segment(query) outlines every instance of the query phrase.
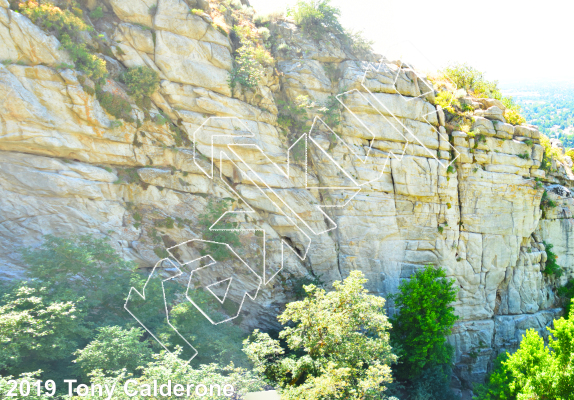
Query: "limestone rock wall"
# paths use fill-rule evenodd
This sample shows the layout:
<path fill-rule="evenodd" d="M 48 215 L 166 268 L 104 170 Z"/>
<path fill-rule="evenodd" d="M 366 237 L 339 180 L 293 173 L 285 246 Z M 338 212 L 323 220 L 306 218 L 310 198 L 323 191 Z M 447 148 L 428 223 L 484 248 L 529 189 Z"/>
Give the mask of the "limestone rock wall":
<path fill-rule="evenodd" d="M 150 111 L 152 118 L 162 111 L 184 131 L 184 142 L 167 126 L 144 120 L 144 112 L 133 103 L 133 118 L 145 122 L 117 124 L 78 81 L 78 71 L 56 67 L 70 62 L 54 37 L 43 32 L 23 16 L 10 10 L 6 0 L 0 0 L 0 60 L 13 60 L 0 65 L 0 276 L 10 279 L 24 274 L 19 248 L 39 245 L 43 235 L 97 234 L 110 237 L 121 253 L 150 269 L 161 259 L 164 249 L 203 235 L 197 221 L 211 198 L 233 198 L 235 209 L 253 208 L 254 213 L 237 218 L 244 229 L 265 229 L 270 244 L 266 262 L 275 273 L 280 262 L 280 241 L 287 241 L 307 258 L 290 257 L 276 279 L 263 286 L 257 299 L 245 306 L 243 324 L 248 327 L 273 328 L 283 303 L 289 301 L 298 278 L 315 276 L 327 283 L 344 278 L 355 268 L 364 271 L 371 291 L 385 297 L 397 290 L 398 284 L 427 263 L 443 266 L 460 287 L 455 310 L 460 318 L 449 341 L 456 347 L 456 384 L 462 391 L 483 378 L 492 359 L 503 349 L 516 349 L 523 332 L 529 328 L 544 330 L 560 312 L 556 289 L 574 274 L 572 211 L 574 202 L 568 189 L 573 176 L 561 165 L 548 177 L 540 168 L 543 152 L 537 129 L 529 126 L 516 127 L 506 123 L 495 102 L 472 103 L 477 110 L 473 129 L 483 140 L 458 130 L 446 135 L 444 112 L 434 106 L 431 84 L 405 64 L 388 62 L 380 66 L 375 55 L 356 56 L 335 38 L 311 42 L 286 20 L 272 24 L 273 53 L 277 60 L 276 70 L 267 71 L 258 88 L 231 94 L 227 76 L 232 66 L 233 41 L 212 26 L 209 15 L 187 14 L 188 4 L 182 0 L 109 0 L 103 4 L 115 17 L 95 25 L 112 42 L 118 68 L 146 65 L 158 71 L 162 80 Z M 339 124 L 332 131 L 319 121 L 313 126 L 307 162 L 291 162 L 288 176 L 285 172 L 291 143 L 277 123 L 278 101 L 294 102 L 302 95 L 320 104 L 347 90 Z M 558 281 L 541 273 L 546 259 L 543 242 L 552 243 L 566 274 Z M 263 246 L 253 231 L 242 238 L 244 256 L 256 263 Z M 559 206 L 542 214 L 540 203 L 545 184 Z M 129 98 L 121 85 L 111 78 L 104 89 Z M 291 210 L 279 209 L 270 194 L 284 200 Z M 288 213 L 305 222 L 306 229 L 289 222 Z M 177 221 L 171 228 L 157 223 L 169 217 Z M 452 168 L 446 168 L 453 154 L 461 154 Z M 213 160 L 215 174 L 207 176 Z M 320 210 L 319 205 L 339 206 Z"/>

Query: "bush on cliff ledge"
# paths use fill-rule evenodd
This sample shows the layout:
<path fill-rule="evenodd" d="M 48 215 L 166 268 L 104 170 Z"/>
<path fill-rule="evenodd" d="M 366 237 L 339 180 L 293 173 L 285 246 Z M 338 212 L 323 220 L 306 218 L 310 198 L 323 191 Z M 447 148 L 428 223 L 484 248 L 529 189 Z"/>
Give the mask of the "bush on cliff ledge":
<path fill-rule="evenodd" d="M 41 28 L 57 37 L 63 48 L 67 50 L 76 65 L 76 68 L 84 72 L 89 77 L 97 81 L 104 79 L 107 75 L 106 62 L 95 55 L 90 53 L 82 41 L 82 32 L 92 32 L 93 28 L 84 22 L 79 16 L 68 10 L 63 10 L 49 3 L 44 3 L 40 4 L 37 1 L 29 0 L 19 3 L 19 11 L 30 19 L 35 24 Z"/>
<path fill-rule="evenodd" d="M 345 31 L 339 21 L 340 11 L 338 8 L 330 5 L 330 0 L 313 0 L 309 1 L 299 0 L 294 8 L 288 9 L 287 15 L 293 17 L 296 24 L 308 35 L 317 40 L 321 39 L 325 34 L 330 33 L 337 35 L 344 35 Z"/>
<path fill-rule="evenodd" d="M 152 95 L 158 90 L 160 81 L 159 74 L 152 69 L 146 66 L 142 66 L 138 67 L 130 68 L 120 76 L 120 80 L 125 83 L 129 94 L 137 100 L 139 100 Z"/>
<path fill-rule="evenodd" d="M 442 71 L 443 76 L 455 85 L 457 89 L 463 89 L 475 96 L 481 98 L 492 98 L 502 101 L 506 108 L 504 115 L 507 122 L 513 125 L 520 125 L 527 121 L 520 115 L 520 106 L 513 101 L 512 97 L 503 96 L 498 86 L 498 81 L 489 81 L 484 77 L 484 73 L 467 64 L 451 64 Z"/>

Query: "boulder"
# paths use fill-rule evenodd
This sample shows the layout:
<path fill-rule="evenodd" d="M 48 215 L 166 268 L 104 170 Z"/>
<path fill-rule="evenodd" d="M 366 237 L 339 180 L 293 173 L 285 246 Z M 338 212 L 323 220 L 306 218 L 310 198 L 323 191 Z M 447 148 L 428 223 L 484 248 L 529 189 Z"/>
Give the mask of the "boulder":
<path fill-rule="evenodd" d="M 231 90 L 228 83 L 229 75 L 232 65 L 232 59 L 228 48 L 216 44 L 199 41 L 165 31 L 157 31 L 156 36 L 155 63 L 169 80 L 180 83 L 203 87 L 231 97 Z"/>
<path fill-rule="evenodd" d="M 472 126 L 471 130 L 477 133 L 481 133 L 486 135 L 489 136 L 493 136 L 497 133 L 492 122 L 488 119 L 478 116 L 476 118 L 475 116 L 475 121 Z"/>
<path fill-rule="evenodd" d="M 53 36 L 47 34 L 31 22 L 28 18 L 21 14 L 0 7 L 0 37 L 4 41 L 0 49 L 0 58 L 7 60 L 17 61 L 19 60 L 26 61 L 32 64 L 43 64 L 54 66 L 62 63 L 73 64 L 72 60 L 66 51 L 62 49 L 59 41 Z"/>
<path fill-rule="evenodd" d="M 153 15 L 157 6 L 157 0 L 108 0 L 114 12 L 120 20 L 136 24 L 140 24 L 153 29 Z"/>
<path fill-rule="evenodd" d="M 490 120 L 495 120 L 500 121 L 504 123 L 506 123 L 503 110 L 496 106 L 493 106 L 485 110 L 478 110 L 476 113 L 477 115 L 482 116 Z"/>
<path fill-rule="evenodd" d="M 155 15 L 153 23 L 155 29 L 168 31 L 183 36 L 193 39 L 214 43 L 226 47 L 231 51 L 231 44 L 228 38 L 211 24 L 207 22 L 200 16 L 194 15 L 186 2 L 182 0 L 159 0 L 157 11 Z"/>
<path fill-rule="evenodd" d="M 502 101 L 495 99 L 488 99 L 482 98 L 476 100 L 481 103 L 483 105 L 484 109 L 488 109 L 492 107 L 498 107 L 503 112 L 503 114 L 506 109 L 506 108 L 502 102 Z"/>

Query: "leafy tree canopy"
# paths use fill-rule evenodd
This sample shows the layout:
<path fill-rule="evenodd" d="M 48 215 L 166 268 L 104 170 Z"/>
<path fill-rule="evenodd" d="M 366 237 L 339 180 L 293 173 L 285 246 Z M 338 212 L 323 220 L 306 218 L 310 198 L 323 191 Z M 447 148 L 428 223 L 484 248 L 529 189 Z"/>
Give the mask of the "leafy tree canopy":
<path fill-rule="evenodd" d="M 249 358 L 255 365 L 255 370 L 282 387 L 282 395 L 287 399 L 385 399 L 385 384 L 392 382 L 390 365 L 396 358 L 391 351 L 388 332 L 390 325 L 384 312 L 385 299 L 369 294 L 364 285 L 367 281 L 361 272 L 355 271 L 342 282 L 334 282 L 334 291 L 328 292 L 313 285 L 304 286 L 308 296 L 303 300 L 288 304 L 285 312 L 277 318 L 286 326 L 278 336 L 286 342 L 291 354 L 286 355 L 279 341 L 271 338 L 268 334 L 255 331 L 252 337 L 244 342 L 244 350 Z"/>
<path fill-rule="evenodd" d="M 405 280 L 399 287 L 399 292 L 394 296 L 395 304 L 399 311 L 391 319 L 392 326 L 391 337 L 394 348 L 400 348 L 399 354 L 400 358 L 396 369 L 398 378 L 416 380 L 424 370 L 437 366 L 451 363 L 452 355 L 452 349 L 446 342 L 446 336 L 450 334 L 452 326 L 458 318 L 454 313 L 454 308 L 451 304 L 455 301 L 457 290 L 453 285 L 455 280 L 445 278 L 447 273 L 441 268 L 436 269 L 432 266 L 427 266 L 422 270 L 417 271 L 409 280 Z"/>
<path fill-rule="evenodd" d="M 565 400 L 574 400 L 574 308 L 570 313 L 569 319 L 561 318 L 554 321 L 554 329 L 548 328 L 550 334 L 548 348 L 544 344 L 544 340 L 534 329 L 529 329 L 525 334 L 518 350 L 512 355 L 504 354 L 498 361 L 493 372 L 490 376 L 487 384 L 479 386 L 476 391 L 478 400 L 554 399 Z"/>

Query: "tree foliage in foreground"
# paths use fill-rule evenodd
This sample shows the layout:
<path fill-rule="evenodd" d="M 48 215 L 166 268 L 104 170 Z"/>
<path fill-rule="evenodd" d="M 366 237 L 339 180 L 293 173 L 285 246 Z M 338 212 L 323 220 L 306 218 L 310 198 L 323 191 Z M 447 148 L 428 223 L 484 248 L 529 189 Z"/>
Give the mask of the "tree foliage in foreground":
<path fill-rule="evenodd" d="M 364 287 L 366 280 L 361 272 L 355 270 L 346 280 L 333 283 L 334 291 L 328 292 L 313 285 L 304 286 L 308 297 L 301 301 L 289 303 L 284 313 L 277 318 L 285 326 L 278 336 L 286 342 L 291 353 L 287 354 L 278 340 L 256 330 L 251 338 L 245 341 L 244 350 L 255 366 L 255 370 L 280 387 L 284 399 L 385 399 L 386 384 L 392 382 L 390 363 L 396 361 L 388 341 L 390 325 L 384 311 L 385 299 L 370 294 Z"/>
<path fill-rule="evenodd" d="M 446 399 L 450 395 L 450 373 L 453 355 L 453 348 L 446 341 L 446 337 L 450 334 L 454 323 L 458 318 L 454 313 L 454 308 L 451 304 L 455 301 L 457 290 L 452 279 L 447 279 L 445 271 L 441 268 L 436 269 L 432 266 L 427 266 L 422 270 L 417 271 L 410 279 L 403 282 L 399 287 L 399 292 L 394 296 L 395 304 L 399 311 L 390 319 L 393 326 L 391 332 L 391 341 L 399 356 L 399 362 L 395 368 L 396 377 L 407 382 L 414 394 L 421 392 L 420 396 L 411 398 L 425 398 L 423 392 Z"/>
<path fill-rule="evenodd" d="M 137 265 L 132 262 L 125 261 L 106 240 L 89 235 L 68 238 L 64 238 L 47 235 L 42 245 L 37 248 L 24 250 L 23 257 L 28 266 L 28 275 L 32 280 L 32 285 L 46 287 L 46 297 L 75 301 L 80 298 L 84 298 L 83 307 L 86 312 L 86 318 L 96 326 L 113 325 L 123 325 L 128 321 L 129 316 L 123 307 L 127 293 L 131 286 L 140 287 L 145 282 L 144 278 L 137 273 Z"/>
<path fill-rule="evenodd" d="M 75 361 L 85 373 L 89 373 L 97 369 L 108 371 L 113 371 L 125 369 L 130 372 L 136 372 L 137 368 L 151 361 L 152 352 L 148 342 L 142 340 L 144 332 L 141 328 L 124 329 L 118 326 L 106 326 L 98 329 L 98 333 L 94 339 L 84 348 L 76 351 L 74 354 L 78 357 Z"/>
<path fill-rule="evenodd" d="M 89 236 L 66 238 L 47 236 L 40 247 L 23 251 L 23 257 L 28 265 L 28 280 L 0 285 L 0 384 L 4 384 L 9 376 L 15 377 L 30 376 L 43 380 L 78 379 L 78 383 L 90 384 L 90 379 L 105 379 L 119 372 L 139 378 L 146 373 L 145 368 L 152 359 L 150 354 L 160 346 L 123 308 L 127 294 L 132 286 L 141 290 L 148 277 L 137 272 L 136 264 L 124 260 L 107 240 Z M 235 325 L 215 326 L 183 303 L 177 304 L 169 302 L 167 306 L 180 333 L 189 339 L 201 353 L 190 365 L 188 371 L 202 371 L 206 368 L 217 369 L 215 377 L 221 381 L 233 375 L 245 385 L 252 381 L 241 381 L 245 370 L 223 368 L 233 360 L 242 365 L 248 360 L 241 350 L 241 343 L 246 334 Z M 146 321 L 146 327 L 160 333 L 165 343 L 172 348 L 178 345 L 177 336 L 167 324 L 162 286 L 158 279 L 147 282 L 146 304 L 134 302 L 139 317 Z M 204 367 L 198 363 L 218 361 L 222 367 Z M 171 287 L 165 287 L 166 295 L 173 297 Z M 64 386 L 58 385 L 59 395 Z M 212 340 L 201 340 L 208 337 Z"/>
<path fill-rule="evenodd" d="M 498 361 L 486 385 L 480 385 L 476 390 L 476 400 L 524 400 L 528 399 L 553 400 L 570 400 L 574 398 L 574 311 L 571 311 L 569 319 L 561 318 L 554 321 L 554 329 L 548 328 L 550 334 L 548 346 L 544 345 L 544 340 L 534 329 L 529 329 L 525 334 L 518 350 L 512 355 L 504 354 Z"/>
<path fill-rule="evenodd" d="M 263 390 L 265 385 L 256 375 L 242 368 L 237 368 L 232 365 L 226 367 L 222 367 L 216 364 L 208 364 L 202 365 L 198 368 L 194 368 L 180 358 L 181 347 L 172 354 L 166 351 L 153 355 L 153 361 L 142 366 L 140 375 L 135 375 L 124 369 L 115 371 L 104 372 L 100 369 L 94 370 L 90 375 L 91 384 L 111 387 L 115 384 L 114 400 L 141 400 L 151 398 L 145 395 L 137 395 L 133 397 L 125 393 L 123 388 L 127 380 L 135 380 L 127 387 L 132 394 L 136 390 L 141 390 L 146 385 L 153 388 L 156 380 L 159 387 L 171 380 L 173 389 L 175 384 L 183 385 L 185 394 L 187 383 L 194 384 L 190 397 L 184 396 L 176 396 L 173 391 L 171 396 L 150 397 L 156 399 L 166 399 L 201 398 L 195 395 L 195 386 L 205 385 L 209 393 L 212 385 L 218 385 L 222 389 L 219 393 L 214 389 L 214 395 L 205 396 L 204 398 L 223 400 L 231 398 L 224 395 L 223 389 L 225 385 L 233 385 L 235 393 L 243 396 L 250 392 Z M 69 400 L 100 400 L 107 399 L 107 396 L 91 395 L 85 396 L 74 396 Z M 198 393 L 202 393 L 201 389 Z"/>
<path fill-rule="evenodd" d="M 84 313 L 78 308 L 76 303 L 69 301 L 48 300 L 45 296 L 47 291 L 44 287 L 39 289 L 23 286 L 17 288 L 14 292 L 5 295 L 0 306 L 0 376 L 4 370 L 11 375 L 17 375 L 42 369 L 48 372 L 53 372 L 59 368 L 61 363 L 70 357 L 72 352 L 85 341 L 90 334 L 84 323 Z"/>

